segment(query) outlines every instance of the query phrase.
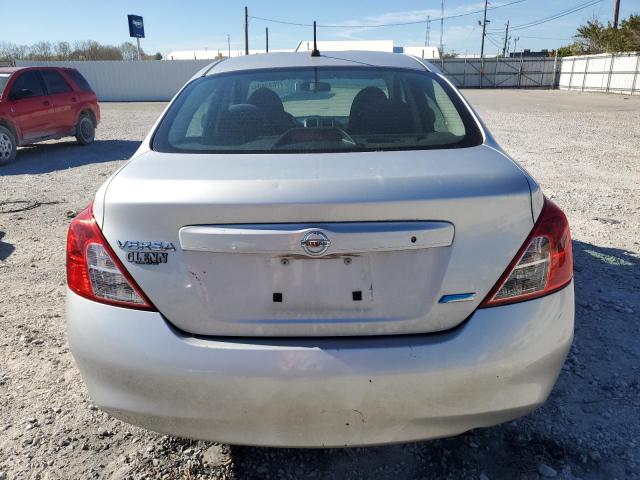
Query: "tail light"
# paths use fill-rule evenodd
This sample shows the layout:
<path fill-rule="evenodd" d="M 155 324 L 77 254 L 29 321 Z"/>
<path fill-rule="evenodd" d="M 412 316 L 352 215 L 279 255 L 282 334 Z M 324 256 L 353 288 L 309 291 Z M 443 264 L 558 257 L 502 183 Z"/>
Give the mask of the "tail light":
<path fill-rule="evenodd" d="M 106 241 L 93 216 L 91 204 L 75 217 L 69 227 L 67 239 L 67 282 L 70 289 L 79 295 L 98 302 L 124 307 L 146 310 L 156 310 L 126 270 Z"/>
<path fill-rule="evenodd" d="M 554 203 L 545 198 L 544 207 L 531 233 L 507 269 L 481 304 L 480 308 L 518 302 L 543 296 L 559 290 L 571 282 L 573 270 L 572 248 L 569 225 L 565 215 Z"/>

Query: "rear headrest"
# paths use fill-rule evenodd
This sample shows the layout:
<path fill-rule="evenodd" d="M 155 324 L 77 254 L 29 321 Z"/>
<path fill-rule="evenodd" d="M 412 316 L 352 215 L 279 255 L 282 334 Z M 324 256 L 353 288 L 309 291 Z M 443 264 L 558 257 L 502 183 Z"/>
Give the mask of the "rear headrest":
<path fill-rule="evenodd" d="M 374 87 L 366 87 L 355 96 L 351 107 L 348 131 L 354 134 L 386 134 L 411 132 L 413 124 L 409 108 L 405 102 L 394 100 L 389 100 L 381 89 Z"/>
<path fill-rule="evenodd" d="M 274 91 L 265 87 L 260 87 L 248 97 L 247 103 L 254 105 L 260 109 L 272 112 L 284 111 L 284 107 L 281 99 Z"/>
<path fill-rule="evenodd" d="M 354 98 L 351 106 L 349 120 L 348 130 L 352 133 L 364 133 L 368 130 L 367 127 L 371 122 L 371 118 L 385 106 L 387 101 L 387 97 L 383 91 L 379 88 L 370 86 L 359 91 Z"/>
<path fill-rule="evenodd" d="M 354 98 L 352 105 L 352 112 L 354 108 L 360 108 L 364 105 L 368 103 L 375 102 L 383 102 L 388 99 L 385 94 L 380 88 L 376 87 L 369 86 L 359 91 Z"/>
<path fill-rule="evenodd" d="M 257 106 L 249 104 L 236 104 L 230 106 L 228 110 L 221 115 L 217 132 L 216 143 L 220 145 L 241 145 L 258 138 L 259 115 Z"/>

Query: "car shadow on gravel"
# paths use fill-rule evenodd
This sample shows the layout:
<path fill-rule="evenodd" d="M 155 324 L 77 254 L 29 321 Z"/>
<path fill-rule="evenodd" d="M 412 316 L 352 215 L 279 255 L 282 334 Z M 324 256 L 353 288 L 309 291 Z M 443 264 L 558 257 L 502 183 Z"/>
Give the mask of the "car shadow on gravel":
<path fill-rule="evenodd" d="M 120 160 L 128 160 L 138 147 L 141 142 L 128 140 L 97 140 L 88 146 L 80 146 L 74 141 L 63 141 L 52 143 L 43 143 L 19 148 L 16 159 L 11 163 L 5 166 L 0 166 L 0 176 L 11 175 L 36 174 L 47 173 L 92 164 L 102 163 Z"/>
<path fill-rule="evenodd" d="M 496 427 L 471 431 L 460 436 L 428 441 L 373 447 L 338 449 L 272 449 L 230 446 L 230 452 L 238 479 L 262 479 L 268 471 L 273 478 L 364 479 L 416 479 L 469 478 L 511 479 L 527 478 L 532 474 L 534 479 L 540 464 L 559 466 L 579 458 L 580 448 L 575 442 L 567 441 L 560 443 L 551 433 L 533 430 L 518 423 L 511 422 Z"/>
<path fill-rule="evenodd" d="M 611 313 L 629 313 L 628 310 L 640 309 L 640 297 L 637 293 L 640 286 L 640 256 L 624 249 L 599 246 L 578 241 L 573 241 L 574 265 L 574 278 L 576 295 L 576 323 L 580 318 L 583 310 L 594 312 L 599 312 L 600 308 L 605 308 Z"/>
<path fill-rule="evenodd" d="M 230 446 L 230 454 L 237 479 L 263 479 L 267 473 L 272 478 L 361 478 L 374 479 L 471 478 L 514 479 L 540 478 L 542 472 L 560 478 L 632 478 L 640 472 L 620 462 L 608 460 L 621 452 L 631 455 L 633 448 L 619 442 L 614 435 L 603 437 L 601 431 L 607 431 L 612 421 L 601 412 L 611 410 L 611 418 L 634 419 L 634 412 L 626 402 L 615 402 L 621 398 L 634 398 L 640 390 L 638 383 L 633 381 L 635 360 L 628 349 L 638 350 L 631 334 L 629 345 L 608 336 L 594 335 L 594 326 L 605 322 L 607 329 L 621 329 L 640 308 L 637 292 L 640 287 L 640 258 L 629 251 L 573 241 L 575 271 L 576 321 L 574 348 L 548 401 L 540 408 L 523 418 L 493 427 L 477 429 L 456 437 L 420 442 L 375 447 L 338 449 L 288 449 Z M 604 378 L 599 382 L 592 379 L 610 367 L 602 362 L 602 351 L 613 352 L 611 342 L 616 343 L 625 359 L 611 357 L 619 381 Z"/>
<path fill-rule="evenodd" d="M 14 245 L 2 241 L 3 237 L 7 234 L 3 231 L 0 231 L 0 261 L 4 261 L 5 260 L 12 254 L 15 249 Z"/>
<path fill-rule="evenodd" d="M 640 266 L 640 258 L 629 251 L 617 248 L 599 246 L 579 241 L 573 241 L 574 261 L 574 265 L 576 272 L 582 272 L 584 268 L 595 268 L 597 270 L 607 270 L 609 274 L 616 275 L 631 273 L 637 273 L 637 267 Z"/>

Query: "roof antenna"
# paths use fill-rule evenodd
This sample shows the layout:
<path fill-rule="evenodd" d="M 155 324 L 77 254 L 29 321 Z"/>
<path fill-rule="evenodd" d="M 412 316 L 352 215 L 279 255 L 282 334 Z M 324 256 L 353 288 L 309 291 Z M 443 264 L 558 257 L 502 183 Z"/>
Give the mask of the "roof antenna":
<path fill-rule="evenodd" d="M 320 56 L 320 52 L 317 47 L 316 32 L 316 21 L 314 21 L 313 24 L 313 35 L 314 47 L 311 53 L 312 58 L 313 57 L 318 57 Z"/>

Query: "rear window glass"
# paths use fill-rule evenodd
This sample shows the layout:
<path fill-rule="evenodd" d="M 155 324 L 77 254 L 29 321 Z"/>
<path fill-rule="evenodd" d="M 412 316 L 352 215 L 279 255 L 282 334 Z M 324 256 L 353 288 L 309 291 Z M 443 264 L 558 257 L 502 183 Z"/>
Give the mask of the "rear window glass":
<path fill-rule="evenodd" d="M 93 91 L 90 85 L 83 75 L 79 71 L 75 70 L 67 70 L 66 72 L 76 84 L 82 91 Z"/>
<path fill-rule="evenodd" d="M 1 96 L 3 92 L 5 87 L 8 82 L 10 75 L 11 74 L 1 73 L 0 74 L 0 96 Z"/>
<path fill-rule="evenodd" d="M 232 152 L 243 153 L 364 151 L 468 147 L 481 143 L 481 135 L 468 110 L 449 86 L 437 76 L 423 71 L 367 67 L 345 68 L 322 67 L 234 72 L 200 78 L 190 83 L 176 99 L 161 122 L 154 136 L 152 149 L 165 152 Z"/>
<path fill-rule="evenodd" d="M 54 94 L 71 92 L 72 89 L 62 76 L 61 74 L 55 71 L 51 70 L 42 70 L 41 74 L 47 88 L 48 94 Z"/>

